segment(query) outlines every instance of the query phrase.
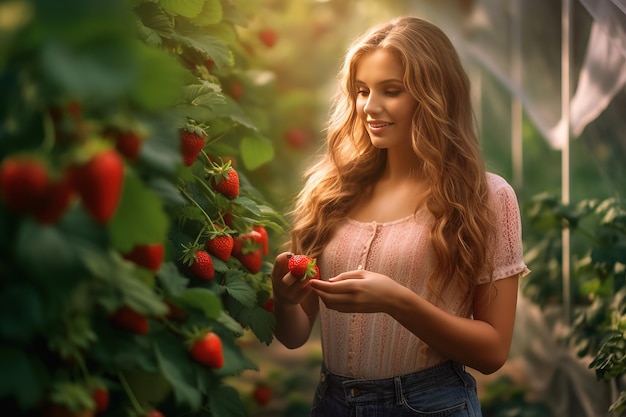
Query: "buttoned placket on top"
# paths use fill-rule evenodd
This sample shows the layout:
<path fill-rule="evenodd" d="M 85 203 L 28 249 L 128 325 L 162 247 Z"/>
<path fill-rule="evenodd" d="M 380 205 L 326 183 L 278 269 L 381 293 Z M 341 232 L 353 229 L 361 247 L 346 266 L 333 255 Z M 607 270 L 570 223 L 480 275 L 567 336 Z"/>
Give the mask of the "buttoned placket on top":
<path fill-rule="evenodd" d="M 358 264 L 356 269 L 360 270 L 362 269 L 367 270 L 368 259 L 373 243 L 374 242 L 380 227 L 384 226 L 374 221 L 368 225 L 369 233 L 368 238 L 364 240 Z M 353 346 L 353 339 L 354 341 L 353 332 L 358 328 L 357 321 L 362 318 L 362 313 L 350 313 L 350 319 L 351 323 L 349 332 L 350 332 L 348 351 L 348 368 L 350 372 L 354 374 L 357 370 L 355 360 L 355 350 L 356 346 Z"/>

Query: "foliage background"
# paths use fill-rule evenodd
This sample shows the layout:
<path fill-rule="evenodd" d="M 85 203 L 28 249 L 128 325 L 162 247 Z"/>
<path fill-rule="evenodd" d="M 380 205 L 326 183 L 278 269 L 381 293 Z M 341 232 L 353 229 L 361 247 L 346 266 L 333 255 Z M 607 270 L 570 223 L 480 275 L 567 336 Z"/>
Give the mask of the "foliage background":
<path fill-rule="evenodd" d="M 69 149 L 57 146 L 50 137 L 49 107 L 80 100 L 88 141 L 99 141 L 106 124 L 119 119 L 148 133 L 138 163 L 126 162 L 125 186 L 119 212 L 106 227 L 93 224 L 78 203 L 52 228 L 0 209 L 0 369 L 0 400 L 5 408 L 35 415 L 42 401 L 62 383 L 60 398 L 68 403 L 90 402 L 86 386 L 98 379 L 111 391 L 111 405 L 105 415 L 138 415 L 156 406 L 169 415 L 181 415 L 189 411 L 202 415 L 307 415 L 321 357 L 315 336 L 303 350 L 293 353 L 271 343 L 271 317 L 261 306 L 269 294 L 267 276 L 273 258 L 285 240 L 290 206 L 301 180 L 301 172 L 323 145 L 323 127 L 340 59 L 351 37 L 372 24 L 417 9 L 409 2 L 382 3 L 370 0 L 323 1 L 143 0 L 102 2 L 65 0 L 61 2 L 9 0 L 0 1 L 0 159 L 20 153 L 36 154 L 58 170 L 65 164 Z M 516 190 L 523 210 L 524 241 L 532 274 L 523 285 L 524 296 L 544 309 L 562 304 L 560 233 L 563 226 L 573 229 L 575 321 L 563 345 L 572 346 L 597 374 L 599 387 L 607 380 L 620 391 L 625 346 L 623 333 L 624 241 L 623 167 L 624 145 L 611 120 L 625 100 L 620 93 L 607 112 L 572 143 L 572 205 L 559 204 L 560 152 L 550 148 L 527 118 L 524 123 L 524 185 Z M 202 216 L 181 191 L 181 186 L 213 218 L 230 208 L 235 212 L 234 236 L 245 234 L 254 223 L 267 226 L 271 248 L 260 272 L 252 275 L 235 260 L 217 265 L 217 279 L 209 284 L 199 283 L 180 265 L 180 245 L 203 235 Z M 233 202 L 203 194 L 201 181 L 206 157 L 190 168 L 181 166 L 177 131 L 191 118 L 210 127 L 206 154 L 230 159 L 242 177 L 242 196 Z M 510 180 L 512 175 L 507 113 L 502 110 L 510 94 L 484 71 L 480 88 L 490 97 L 481 103 L 483 149 L 489 168 Z M 552 415 L 530 384 L 516 368 L 512 379 L 506 371 L 483 382 L 486 415 Z M 174 329 L 197 327 L 215 329 L 223 337 L 228 367 L 218 373 L 196 365 L 184 354 L 184 340 L 165 320 L 164 297 L 186 309 L 189 322 L 173 324 Z M 155 275 L 124 262 L 120 254 L 136 243 L 165 242 L 167 260 Z M 150 316 L 150 336 L 131 335 L 108 324 L 104 312 L 129 303 Z M 266 405 L 258 405 L 251 395 L 259 382 L 271 386 L 274 398 Z M 448 1 L 449 13 L 462 13 L 471 7 L 471 1 Z M 268 47 L 258 36 L 267 28 L 276 35 L 276 43 Z M 576 20 L 583 26 L 590 22 L 579 7 Z M 612 398 L 616 412 L 623 410 L 623 398 Z"/>

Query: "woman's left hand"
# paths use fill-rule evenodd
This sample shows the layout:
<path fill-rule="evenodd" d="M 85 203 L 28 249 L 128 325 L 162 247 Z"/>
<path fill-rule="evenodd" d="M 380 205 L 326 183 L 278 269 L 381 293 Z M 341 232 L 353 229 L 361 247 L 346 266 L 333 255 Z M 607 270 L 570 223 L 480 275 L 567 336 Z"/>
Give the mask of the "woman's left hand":
<path fill-rule="evenodd" d="M 386 312 L 396 296 L 393 293 L 405 288 L 385 275 L 363 270 L 354 270 L 339 274 L 328 281 L 318 280 L 311 280 L 310 284 L 313 290 L 322 300 L 328 308 L 342 312 L 354 312 L 363 313 Z"/>

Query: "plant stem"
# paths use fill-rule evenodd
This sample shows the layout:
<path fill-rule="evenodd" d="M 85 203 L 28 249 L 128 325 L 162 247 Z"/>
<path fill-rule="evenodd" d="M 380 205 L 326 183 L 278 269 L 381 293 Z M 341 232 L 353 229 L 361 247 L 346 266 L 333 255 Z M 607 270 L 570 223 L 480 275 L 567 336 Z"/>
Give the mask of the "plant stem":
<path fill-rule="evenodd" d="M 143 408 L 137 399 L 128 382 L 126 378 L 122 372 L 118 372 L 118 377 L 122 386 L 128 397 L 134 410 L 139 414 L 143 414 L 145 410 Z"/>

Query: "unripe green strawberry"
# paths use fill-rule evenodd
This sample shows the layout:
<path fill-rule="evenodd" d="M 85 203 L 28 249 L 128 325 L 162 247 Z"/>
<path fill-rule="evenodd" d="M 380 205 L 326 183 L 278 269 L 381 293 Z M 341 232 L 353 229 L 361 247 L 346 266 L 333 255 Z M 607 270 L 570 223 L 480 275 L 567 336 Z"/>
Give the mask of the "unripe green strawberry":
<path fill-rule="evenodd" d="M 288 261 L 288 266 L 289 270 L 293 276 L 297 279 L 304 280 L 308 278 L 319 279 L 319 270 L 316 264 L 316 259 L 305 255 L 300 255 L 296 254 L 291 256 Z"/>

